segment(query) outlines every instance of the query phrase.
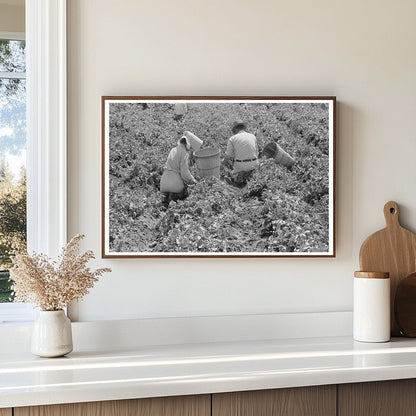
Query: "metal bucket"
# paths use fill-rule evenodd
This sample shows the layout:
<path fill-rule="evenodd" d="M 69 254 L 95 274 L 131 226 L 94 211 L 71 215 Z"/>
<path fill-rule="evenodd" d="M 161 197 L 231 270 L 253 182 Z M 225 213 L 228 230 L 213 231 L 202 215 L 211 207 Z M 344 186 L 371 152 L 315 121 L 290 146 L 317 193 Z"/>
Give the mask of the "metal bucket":
<path fill-rule="evenodd" d="M 274 158 L 276 163 L 281 164 L 286 167 L 291 167 L 295 162 L 295 160 L 276 143 L 275 142 L 271 142 L 267 144 L 263 150 L 263 155 L 269 158 Z"/>
<path fill-rule="evenodd" d="M 220 150 L 216 148 L 206 148 L 196 151 L 194 154 L 195 161 L 197 166 L 200 177 L 207 177 L 214 176 L 218 178 L 220 177 Z"/>

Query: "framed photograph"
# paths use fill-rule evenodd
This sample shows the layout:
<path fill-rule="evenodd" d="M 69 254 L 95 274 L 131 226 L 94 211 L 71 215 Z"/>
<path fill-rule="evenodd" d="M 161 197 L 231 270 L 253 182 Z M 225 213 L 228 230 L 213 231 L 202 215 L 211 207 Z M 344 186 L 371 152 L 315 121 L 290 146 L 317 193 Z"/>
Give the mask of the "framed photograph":
<path fill-rule="evenodd" d="M 102 101 L 102 256 L 108 258 L 133 257 L 335 257 L 335 129 L 336 97 L 153 97 L 103 96 Z"/>

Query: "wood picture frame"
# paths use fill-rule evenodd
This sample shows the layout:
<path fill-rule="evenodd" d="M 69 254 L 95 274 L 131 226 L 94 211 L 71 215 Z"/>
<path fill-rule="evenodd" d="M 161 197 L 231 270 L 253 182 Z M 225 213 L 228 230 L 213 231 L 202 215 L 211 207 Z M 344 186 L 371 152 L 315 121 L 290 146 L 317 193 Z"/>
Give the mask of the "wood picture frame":
<path fill-rule="evenodd" d="M 102 96 L 102 258 L 181 257 L 335 257 L 336 97 L 328 96 Z M 179 182 L 185 184 L 185 192 L 176 187 Z"/>

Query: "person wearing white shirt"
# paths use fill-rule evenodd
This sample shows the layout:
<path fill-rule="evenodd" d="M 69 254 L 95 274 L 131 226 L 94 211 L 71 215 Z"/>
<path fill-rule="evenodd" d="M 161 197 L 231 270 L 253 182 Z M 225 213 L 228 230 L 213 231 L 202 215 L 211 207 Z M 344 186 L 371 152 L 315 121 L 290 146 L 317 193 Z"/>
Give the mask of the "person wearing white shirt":
<path fill-rule="evenodd" d="M 245 184 L 254 170 L 259 164 L 258 158 L 259 154 L 258 146 L 256 136 L 247 132 L 246 124 L 243 121 L 239 120 L 234 122 L 232 128 L 233 136 L 229 138 L 225 154 L 224 163 L 232 163 L 233 168 L 232 175 L 233 179 L 236 184 Z"/>

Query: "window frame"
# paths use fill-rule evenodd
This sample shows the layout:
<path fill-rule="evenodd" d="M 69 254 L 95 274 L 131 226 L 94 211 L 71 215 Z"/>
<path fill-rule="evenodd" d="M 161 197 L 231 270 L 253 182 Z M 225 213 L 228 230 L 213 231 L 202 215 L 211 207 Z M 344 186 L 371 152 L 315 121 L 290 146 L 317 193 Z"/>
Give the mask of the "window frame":
<path fill-rule="evenodd" d="M 67 132 L 66 117 L 67 107 L 66 96 L 66 0 L 26 0 L 26 37 L 27 59 L 26 65 L 27 77 L 27 127 L 28 159 L 27 163 L 28 185 L 28 251 L 42 252 L 55 258 L 67 239 L 67 160 L 66 137 Z"/>
<path fill-rule="evenodd" d="M 27 244 L 29 252 L 41 252 L 55 258 L 67 241 L 67 104 L 66 45 L 66 0 L 25 0 L 25 20 L 26 56 L 27 104 L 26 108 L 27 142 Z M 0 324 L 32 321 L 35 315 L 32 306 L 18 303 L 5 303 L 0 305 Z M 13 35 L 9 32 L 1 32 L 4 34 Z"/>

